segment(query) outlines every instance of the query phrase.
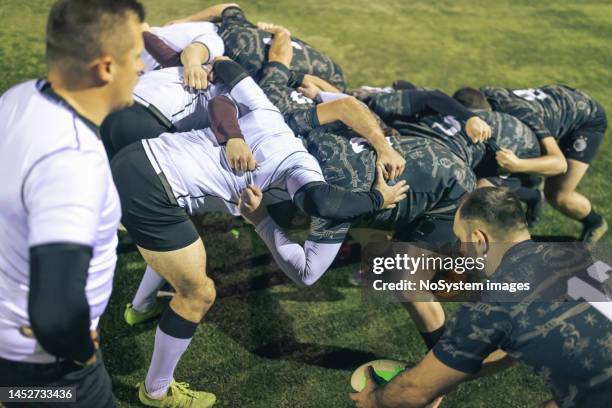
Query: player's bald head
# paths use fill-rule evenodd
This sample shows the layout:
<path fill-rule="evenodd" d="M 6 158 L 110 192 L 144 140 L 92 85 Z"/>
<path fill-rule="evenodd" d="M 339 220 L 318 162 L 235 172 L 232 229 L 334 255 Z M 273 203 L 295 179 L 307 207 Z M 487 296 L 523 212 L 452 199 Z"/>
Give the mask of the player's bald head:
<path fill-rule="evenodd" d="M 134 46 L 130 22 L 134 21 L 141 24 L 144 20 L 144 7 L 136 0 L 58 0 L 53 6 L 48 17 L 46 39 L 46 57 L 49 67 L 59 64 L 73 69 L 84 68 L 95 59 L 105 55 L 110 55 L 121 63 L 128 50 Z"/>
<path fill-rule="evenodd" d="M 475 88 L 471 87 L 464 87 L 459 89 L 453 94 L 453 98 L 469 109 L 479 109 L 484 110 L 491 111 L 492 109 L 484 94 L 479 90 Z"/>

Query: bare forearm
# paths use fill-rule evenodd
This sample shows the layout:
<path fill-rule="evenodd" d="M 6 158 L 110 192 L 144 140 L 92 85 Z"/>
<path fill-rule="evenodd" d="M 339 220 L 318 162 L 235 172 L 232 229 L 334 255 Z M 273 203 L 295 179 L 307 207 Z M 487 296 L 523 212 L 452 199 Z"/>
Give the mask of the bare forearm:
<path fill-rule="evenodd" d="M 293 49 L 291 43 L 291 38 L 289 32 L 280 31 L 275 34 L 268 53 L 268 58 L 270 62 L 278 62 L 284 65 L 288 68 L 290 68 L 291 62 L 293 55 Z"/>
<path fill-rule="evenodd" d="M 378 389 L 375 393 L 378 407 L 383 408 L 420 408 L 424 407 L 430 402 L 425 393 L 424 384 L 418 384 L 418 379 L 415 379 L 411 372 L 412 370 L 408 370 L 397 377 L 383 388 Z"/>
<path fill-rule="evenodd" d="M 212 6 L 193 14 L 180 20 L 184 22 L 210 21 L 212 19 L 220 17 L 222 13 L 226 8 L 233 7 L 239 7 L 239 5 L 235 3 L 225 3 Z"/>
<path fill-rule="evenodd" d="M 330 107 L 333 103 L 335 107 L 332 112 L 327 112 L 324 104 L 317 105 L 317 114 L 321 124 L 329 123 L 338 120 L 354 130 L 358 134 L 368 141 L 377 152 L 381 152 L 389 147 L 384 134 L 378 123 L 368 108 L 356 99 L 351 97 L 329 102 Z"/>
<path fill-rule="evenodd" d="M 558 175 L 564 173 L 567 169 L 567 164 L 564 158 L 553 155 L 545 155 L 536 158 L 522 159 L 519 172 L 540 175 L 549 177 Z"/>
<path fill-rule="evenodd" d="M 323 91 L 326 92 L 338 93 L 342 92 L 328 82 L 319 77 L 307 74 L 305 75 L 304 76 L 304 82 L 309 81 L 310 81 Z"/>
<path fill-rule="evenodd" d="M 184 67 L 200 65 L 207 63 L 210 57 L 208 48 L 204 44 L 200 43 L 192 43 L 183 50 L 180 57 L 182 63 Z"/>

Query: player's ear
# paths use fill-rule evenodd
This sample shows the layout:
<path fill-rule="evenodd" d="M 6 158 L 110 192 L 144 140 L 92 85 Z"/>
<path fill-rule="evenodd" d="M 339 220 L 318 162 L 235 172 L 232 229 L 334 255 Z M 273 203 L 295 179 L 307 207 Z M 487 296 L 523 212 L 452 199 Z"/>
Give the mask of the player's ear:
<path fill-rule="evenodd" d="M 90 71 L 92 74 L 94 80 L 98 85 L 103 86 L 111 82 L 112 82 L 114 76 L 116 71 L 116 64 L 114 60 L 111 56 L 103 56 L 96 59 L 91 63 L 90 67 Z"/>
<path fill-rule="evenodd" d="M 489 249 L 489 241 L 488 236 L 485 231 L 479 229 L 475 229 L 472 233 L 472 237 L 474 244 L 474 248 L 478 255 L 481 256 L 487 253 Z"/>

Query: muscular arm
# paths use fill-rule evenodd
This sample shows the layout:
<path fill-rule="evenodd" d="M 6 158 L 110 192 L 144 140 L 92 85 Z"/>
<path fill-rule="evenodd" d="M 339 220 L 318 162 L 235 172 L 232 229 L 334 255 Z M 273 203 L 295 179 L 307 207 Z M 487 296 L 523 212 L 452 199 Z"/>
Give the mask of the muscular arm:
<path fill-rule="evenodd" d="M 84 245 L 59 243 L 41 245 L 30 248 L 30 288 L 28 300 L 28 308 L 32 330 L 37 340 L 46 351 L 54 356 L 84 363 L 92 356 L 95 350 L 90 334 L 90 322 L 89 307 L 85 293 L 85 288 L 90 260 L 92 255 L 92 248 Z"/>
<path fill-rule="evenodd" d="M 567 162 L 555 139 L 552 137 L 547 137 L 540 140 L 541 146 L 544 153 L 542 156 L 533 158 L 524 159 L 520 159 L 516 172 L 536 174 L 544 176 L 553 176 L 565 173 L 567 170 Z"/>
<path fill-rule="evenodd" d="M 349 96 L 343 98 L 317 105 L 317 115 L 319 123 L 323 125 L 337 121 L 340 121 L 366 139 L 379 154 L 391 148 L 385 138 L 384 133 L 369 109 L 361 102 L 354 97 Z"/>

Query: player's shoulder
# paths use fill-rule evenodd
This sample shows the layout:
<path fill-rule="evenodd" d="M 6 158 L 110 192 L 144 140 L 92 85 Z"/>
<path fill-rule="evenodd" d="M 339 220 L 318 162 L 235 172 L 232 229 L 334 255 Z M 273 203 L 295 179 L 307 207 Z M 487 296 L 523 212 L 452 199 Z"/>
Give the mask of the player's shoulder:
<path fill-rule="evenodd" d="M 97 134 L 96 126 L 81 117 L 64 102 L 59 99 L 55 99 L 47 93 L 42 93 L 45 81 L 27 81 L 12 88 L 3 95 L 0 104 L 0 133 L 4 135 L 0 144 L 0 149 L 13 155 L 22 157 L 25 162 L 34 162 L 47 155 L 61 151 L 70 150 L 103 152 L 103 148 Z"/>

